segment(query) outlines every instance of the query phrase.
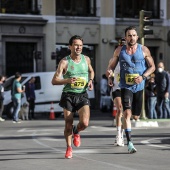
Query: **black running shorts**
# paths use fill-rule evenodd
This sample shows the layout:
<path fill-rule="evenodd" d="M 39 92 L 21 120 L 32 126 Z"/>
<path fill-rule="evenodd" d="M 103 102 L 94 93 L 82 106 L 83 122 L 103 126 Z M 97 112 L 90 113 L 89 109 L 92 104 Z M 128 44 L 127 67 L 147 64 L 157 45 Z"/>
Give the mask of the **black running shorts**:
<path fill-rule="evenodd" d="M 59 104 L 62 108 L 72 112 L 76 112 L 77 111 L 81 108 L 86 105 L 89 105 L 90 107 L 90 100 L 89 100 L 87 92 L 81 93 L 75 93 L 67 92 L 69 93 L 63 92 L 61 96 L 61 100 L 60 100 Z"/>
<path fill-rule="evenodd" d="M 140 116 L 138 115 L 140 115 L 142 110 L 143 96 L 143 90 L 139 91 L 135 93 L 134 93 L 131 91 L 127 89 L 121 89 L 121 98 L 124 112 L 127 109 L 131 109 L 132 111 L 132 115 Z"/>
<path fill-rule="evenodd" d="M 121 93 L 120 89 L 118 89 L 112 92 L 112 97 L 113 101 L 116 97 L 121 97 Z"/>

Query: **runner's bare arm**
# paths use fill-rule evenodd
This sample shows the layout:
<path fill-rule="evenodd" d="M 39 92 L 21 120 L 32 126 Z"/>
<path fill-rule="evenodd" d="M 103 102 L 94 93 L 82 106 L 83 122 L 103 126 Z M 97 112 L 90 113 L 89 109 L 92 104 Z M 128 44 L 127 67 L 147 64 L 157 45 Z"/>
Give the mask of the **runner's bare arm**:
<path fill-rule="evenodd" d="M 67 61 L 65 57 L 64 59 L 62 59 L 59 63 L 58 67 L 52 79 L 51 83 L 54 85 L 61 85 L 69 83 L 74 83 L 76 79 L 77 78 L 73 78 L 63 79 L 62 77 L 63 73 L 64 75 L 67 69 L 68 62 Z"/>
<path fill-rule="evenodd" d="M 149 49 L 145 46 L 142 47 L 146 62 L 147 62 L 148 68 L 143 75 L 146 77 L 147 77 L 152 74 L 155 70 L 155 66 L 154 61 L 152 57 Z"/>
<path fill-rule="evenodd" d="M 88 66 L 89 76 L 89 80 L 88 84 L 89 90 L 93 90 L 93 83 L 94 75 L 94 71 L 92 67 L 90 58 L 86 56 L 85 55 Z"/>
<path fill-rule="evenodd" d="M 138 84 L 142 82 L 144 78 L 145 76 L 145 78 L 152 74 L 155 70 L 155 65 L 152 57 L 149 50 L 146 46 L 142 46 L 143 54 L 147 63 L 148 67 L 148 68 L 144 73 L 144 74 L 139 76 L 134 79 L 135 83 Z"/>
<path fill-rule="evenodd" d="M 119 58 L 120 51 L 122 47 L 118 47 L 114 52 L 113 56 L 110 60 L 107 68 L 106 75 L 107 77 L 111 77 L 113 73 L 113 71 L 115 68 L 118 62 Z"/>

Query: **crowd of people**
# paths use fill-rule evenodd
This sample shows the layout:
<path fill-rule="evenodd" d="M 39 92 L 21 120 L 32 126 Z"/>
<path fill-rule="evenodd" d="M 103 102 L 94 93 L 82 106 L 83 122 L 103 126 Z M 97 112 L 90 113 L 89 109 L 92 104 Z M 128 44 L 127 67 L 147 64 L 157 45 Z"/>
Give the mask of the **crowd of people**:
<path fill-rule="evenodd" d="M 13 119 L 13 123 L 21 123 L 21 119 L 26 120 L 30 119 L 34 119 L 34 115 L 35 99 L 35 86 L 34 81 L 35 83 L 35 79 L 33 76 L 30 80 L 25 86 L 21 86 L 21 83 L 20 83 L 22 76 L 20 72 L 16 72 L 15 75 L 14 81 L 13 81 L 11 89 L 11 98 L 13 105 L 13 115 L 12 113 Z M 2 115 L 4 110 L 4 106 L 3 102 L 4 98 L 4 83 L 6 78 L 4 75 L 0 75 L 0 121 L 4 121 L 6 120 L 2 118 Z M 21 101 L 24 94 L 26 97 L 28 104 L 27 109 L 28 107 L 28 112 L 26 117 L 23 117 L 26 115 L 19 115 L 19 112 L 22 111 L 22 103 Z"/>
<path fill-rule="evenodd" d="M 156 73 L 151 75 L 146 83 L 145 92 L 146 99 L 146 103 L 147 117 L 151 119 L 155 119 L 160 118 L 160 119 L 165 118 L 165 119 L 170 118 L 170 79 L 170 75 L 168 71 L 165 71 L 164 63 L 163 62 L 159 62 L 157 66 L 157 68 Z"/>

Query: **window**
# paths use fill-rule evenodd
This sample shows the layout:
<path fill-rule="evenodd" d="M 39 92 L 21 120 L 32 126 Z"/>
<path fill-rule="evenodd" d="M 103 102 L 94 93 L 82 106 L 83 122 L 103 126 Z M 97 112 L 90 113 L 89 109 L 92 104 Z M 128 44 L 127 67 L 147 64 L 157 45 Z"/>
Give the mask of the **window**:
<path fill-rule="evenodd" d="M 38 0 L 0 0 L 0 12 L 2 13 L 19 14 L 40 14 L 40 12 L 38 8 Z"/>
<path fill-rule="evenodd" d="M 56 0 L 56 15 L 59 16 L 84 16 L 86 17 L 91 16 L 95 16 L 96 14 L 96 0 Z"/>
<path fill-rule="evenodd" d="M 40 77 L 38 76 L 36 77 L 35 78 L 35 90 L 40 90 L 41 88 L 41 84 Z"/>
<path fill-rule="evenodd" d="M 152 11 L 152 18 L 160 18 L 160 0 L 127 0 L 116 0 L 116 18 L 139 18 L 139 11 L 141 10 Z"/>
<path fill-rule="evenodd" d="M 4 91 L 8 91 L 12 89 L 12 85 L 14 80 L 15 80 L 15 77 L 10 77 L 12 78 L 7 79 L 4 84 Z M 20 82 L 21 83 L 28 77 L 23 77 L 22 75 Z"/>

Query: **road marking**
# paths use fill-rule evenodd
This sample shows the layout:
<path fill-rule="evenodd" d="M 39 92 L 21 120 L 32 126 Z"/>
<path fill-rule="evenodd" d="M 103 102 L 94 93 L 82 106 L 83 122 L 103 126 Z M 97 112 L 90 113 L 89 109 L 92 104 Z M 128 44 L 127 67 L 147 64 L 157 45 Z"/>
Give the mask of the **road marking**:
<path fill-rule="evenodd" d="M 17 131 L 20 132 L 33 132 L 38 131 L 38 132 L 51 131 L 62 131 L 60 129 L 32 129 L 24 128 Z M 63 133 L 64 132 L 62 132 L 62 133 Z"/>
<path fill-rule="evenodd" d="M 155 144 L 151 143 L 151 141 L 156 140 L 166 139 L 170 139 L 169 137 L 163 137 L 161 138 L 154 138 L 146 140 L 141 141 L 140 143 L 153 147 L 164 148 L 170 148 L 170 146 L 163 146 L 160 142 L 160 145 Z"/>
<path fill-rule="evenodd" d="M 63 139 L 59 139 L 48 137 L 38 137 L 38 139 L 46 141 L 65 141 L 64 137 Z"/>
<path fill-rule="evenodd" d="M 95 159 L 86 158 L 86 157 L 75 154 L 74 153 L 74 157 L 80 158 L 88 161 L 100 163 L 106 165 L 113 167 L 117 169 L 131 170 L 135 170 L 137 169 L 130 168 L 116 164 L 112 164 L 107 162 L 95 160 Z M 37 134 L 35 130 L 33 134 L 32 132 L 32 137 L 33 141 L 42 146 L 50 149 L 54 151 L 59 152 L 63 154 L 65 154 L 65 151 L 51 147 L 48 145 L 41 142 L 36 138 Z M 73 151 L 76 153 L 87 153 L 87 151 L 83 149 L 84 150 L 77 151 Z M 91 149 L 90 152 L 91 153 L 98 153 L 100 153 L 93 150 L 93 152 L 92 151 Z"/>

